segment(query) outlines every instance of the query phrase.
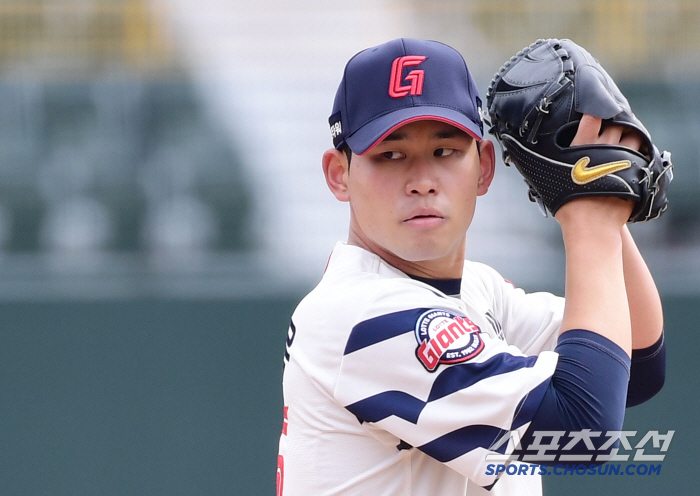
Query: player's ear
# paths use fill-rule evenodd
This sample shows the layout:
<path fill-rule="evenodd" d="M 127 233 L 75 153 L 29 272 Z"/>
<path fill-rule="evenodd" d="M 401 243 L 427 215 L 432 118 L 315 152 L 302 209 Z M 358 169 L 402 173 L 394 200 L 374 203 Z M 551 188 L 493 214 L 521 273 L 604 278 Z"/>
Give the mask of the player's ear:
<path fill-rule="evenodd" d="M 493 144 L 490 140 L 484 139 L 479 143 L 480 149 L 479 157 L 481 173 L 478 184 L 477 194 L 480 196 L 486 194 L 494 177 L 496 160 L 495 157 L 495 149 Z"/>
<path fill-rule="evenodd" d="M 348 186 L 347 182 L 348 176 L 348 163 L 346 155 L 343 152 L 336 149 L 329 149 L 324 153 L 322 163 L 325 179 L 329 188 L 336 198 L 340 201 L 346 202 L 350 199 L 348 191 Z"/>

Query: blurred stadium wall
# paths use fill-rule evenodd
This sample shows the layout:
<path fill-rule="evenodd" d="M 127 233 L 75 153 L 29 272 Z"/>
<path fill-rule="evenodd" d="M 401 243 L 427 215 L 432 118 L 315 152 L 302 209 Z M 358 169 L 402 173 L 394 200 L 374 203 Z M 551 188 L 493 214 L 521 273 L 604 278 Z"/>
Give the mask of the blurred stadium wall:
<path fill-rule="evenodd" d="M 699 350 L 691 334 L 700 318 L 700 170 L 698 163 L 700 64 L 700 3 L 694 0 L 432 0 L 257 0 L 0 0 L 0 495 L 62 494 L 272 494 L 281 405 L 281 359 L 288 318 L 298 298 L 318 280 L 334 241 L 345 238 L 348 212 L 327 190 L 320 169 L 320 155 L 331 144 L 326 121 L 345 61 L 359 50 L 399 36 L 438 39 L 462 51 L 483 93 L 500 64 L 536 38 L 568 37 L 588 48 L 612 74 L 659 146 L 671 150 L 676 167 L 669 210 L 660 221 L 631 227 L 658 281 L 668 310 L 669 386 L 647 406 L 629 413 L 631 425 L 640 429 L 678 430 L 661 477 L 624 480 L 617 492 L 692 494 L 690 458 L 697 435 L 686 413 L 698 407 L 697 395 L 683 388 Z M 517 173 L 501 165 L 491 191 L 479 203 L 469 242 L 468 257 L 489 263 L 525 289 L 562 291 L 563 256 L 557 226 L 526 201 L 526 188 Z M 548 482 L 553 494 L 603 494 L 614 485 L 599 478 L 561 477 Z"/>

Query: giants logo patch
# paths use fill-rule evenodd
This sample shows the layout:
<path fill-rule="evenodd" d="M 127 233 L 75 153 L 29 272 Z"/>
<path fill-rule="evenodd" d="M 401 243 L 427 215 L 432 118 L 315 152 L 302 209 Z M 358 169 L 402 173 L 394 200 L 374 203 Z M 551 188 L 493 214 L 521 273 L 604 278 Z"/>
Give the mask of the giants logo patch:
<path fill-rule="evenodd" d="M 427 58 L 424 56 L 405 56 L 395 59 L 392 64 L 391 75 L 389 89 L 389 95 L 394 98 L 401 98 L 409 95 L 414 96 L 422 94 L 424 75 L 424 70 L 413 70 L 406 75 L 405 80 L 410 82 L 410 85 L 402 85 L 403 79 L 403 71 L 405 66 L 415 66 L 420 64 Z"/>
<path fill-rule="evenodd" d="M 464 362 L 478 355 L 484 349 L 484 343 L 480 336 L 480 328 L 469 319 L 444 310 L 435 309 L 428 311 L 421 315 L 417 322 L 415 330 L 416 338 L 419 344 L 416 350 L 416 356 L 426 369 L 431 372 L 435 371 L 439 364 L 451 364 Z"/>

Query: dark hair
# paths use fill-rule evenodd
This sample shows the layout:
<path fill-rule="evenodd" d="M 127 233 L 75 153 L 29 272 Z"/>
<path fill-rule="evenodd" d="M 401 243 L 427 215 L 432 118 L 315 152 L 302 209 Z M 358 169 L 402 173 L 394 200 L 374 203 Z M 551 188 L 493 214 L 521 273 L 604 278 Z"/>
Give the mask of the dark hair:
<path fill-rule="evenodd" d="M 352 151 L 348 145 L 347 143 L 343 143 L 340 148 L 339 150 L 345 153 L 347 157 L 348 163 L 348 167 L 350 164 L 352 155 Z"/>

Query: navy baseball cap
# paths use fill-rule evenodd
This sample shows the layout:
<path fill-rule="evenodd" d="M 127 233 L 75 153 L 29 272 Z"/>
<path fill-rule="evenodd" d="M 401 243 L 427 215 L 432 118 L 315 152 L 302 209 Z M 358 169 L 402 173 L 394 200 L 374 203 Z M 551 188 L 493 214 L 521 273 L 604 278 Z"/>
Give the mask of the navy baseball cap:
<path fill-rule="evenodd" d="M 355 154 L 363 154 L 399 127 L 415 120 L 435 120 L 448 123 L 466 132 L 479 141 L 483 136 L 483 125 L 480 114 L 481 103 L 476 85 L 461 54 L 454 49 L 440 42 L 401 38 L 358 52 L 346 65 L 342 80 L 337 91 L 329 123 L 334 145 L 337 149 L 346 143 Z"/>

